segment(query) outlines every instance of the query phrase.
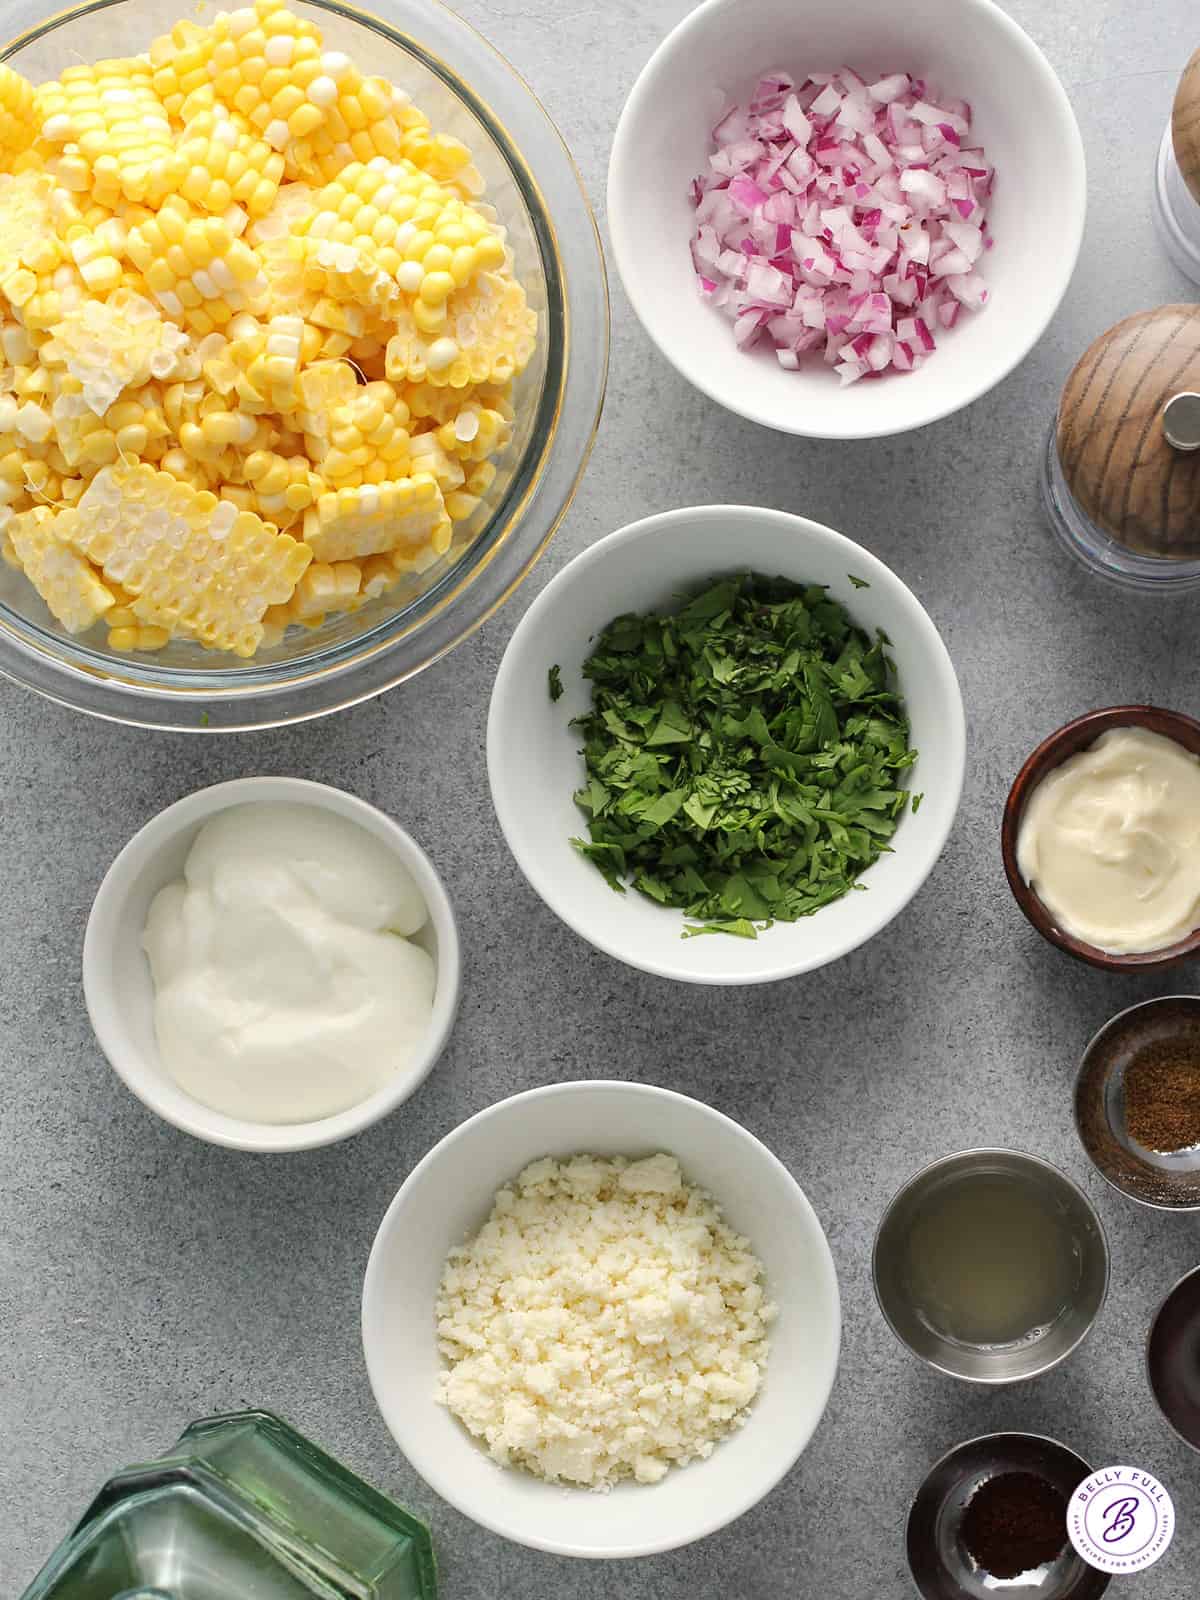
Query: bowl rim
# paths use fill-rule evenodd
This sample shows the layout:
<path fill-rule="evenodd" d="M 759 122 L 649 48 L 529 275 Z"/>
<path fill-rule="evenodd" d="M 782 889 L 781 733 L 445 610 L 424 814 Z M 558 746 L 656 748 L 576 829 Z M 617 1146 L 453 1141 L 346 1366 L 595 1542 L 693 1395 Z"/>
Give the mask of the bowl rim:
<path fill-rule="evenodd" d="M 507 168 L 526 208 L 560 326 L 546 328 L 547 370 L 535 404 L 546 429 L 535 428 L 523 455 L 513 459 L 512 493 L 495 536 L 488 537 L 493 515 L 440 578 L 408 604 L 345 641 L 331 641 L 279 663 L 237 662 L 227 655 L 214 655 L 214 667 L 146 665 L 74 640 L 5 604 L 0 604 L 0 675 L 64 707 L 119 724 L 184 732 L 243 731 L 313 720 L 373 698 L 431 666 L 484 625 L 527 578 L 562 523 L 582 482 L 598 435 L 609 369 L 611 313 L 605 258 L 596 217 L 578 165 L 546 107 L 520 72 L 484 34 L 442 0 L 422 0 L 436 20 L 437 37 L 420 38 L 407 16 L 388 17 L 345 0 L 302 0 L 311 10 L 327 12 L 388 41 L 426 66 L 471 111 Z M 446 59 L 446 29 L 515 88 L 547 137 L 533 164 L 488 96 Z M 81 17 L 130 4 L 133 0 L 81 0 L 29 21 L 0 45 L 0 62 Z M 542 535 L 509 572 L 506 560 L 529 517 L 537 516 Z M 559 198 L 552 214 L 543 183 L 549 163 L 556 167 L 550 182 L 569 185 L 569 202 Z M 476 611 L 447 625 L 457 606 L 480 585 Z M 579 406 L 578 439 L 562 431 L 573 405 Z M 567 447 L 561 470 L 556 470 L 555 444 Z"/>
<path fill-rule="evenodd" d="M 617 1079 L 599 1078 L 570 1080 L 524 1090 L 487 1105 L 449 1130 L 411 1170 L 388 1206 L 374 1236 L 365 1271 L 361 1299 L 361 1340 L 368 1379 L 378 1412 L 396 1446 L 435 1493 L 471 1521 L 512 1542 L 549 1553 L 585 1559 L 629 1559 L 666 1552 L 697 1542 L 742 1516 L 774 1490 L 806 1450 L 825 1416 L 840 1364 L 842 1332 L 841 1293 L 835 1260 L 824 1227 L 805 1191 L 785 1163 L 766 1144 L 736 1119 L 699 1099 L 654 1084 Z M 546 1536 L 525 1538 L 517 1536 L 484 1506 L 476 1506 L 459 1495 L 452 1468 L 429 1467 L 426 1456 L 418 1460 L 396 1430 L 384 1401 L 383 1364 L 367 1328 L 387 1270 L 383 1259 L 401 1215 L 427 1173 L 454 1150 L 455 1145 L 471 1130 L 498 1116 L 518 1115 L 533 1101 L 570 1097 L 586 1091 L 599 1091 L 695 1108 L 751 1151 L 760 1163 L 782 1177 L 816 1249 L 833 1340 L 831 1357 L 813 1422 L 778 1469 L 773 1469 L 765 1481 L 702 1517 L 695 1532 L 662 1536 L 617 1548 L 596 1548 Z M 704 1187 L 703 1174 L 689 1173 L 691 1180 Z M 497 1186 L 515 1174 L 498 1174 Z M 464 1436 L 464 1447 L 482 1448 Z M 699 1461 L 687 1470 L 702 1470 L 705 1463 Z"/>
<path fill-rule="evenodd" d="M 672 348 L 661 338 L 642 288 L 641 256 L 626 227 L 622 197 L 641 169 L 631 129 L 644 104 L 656 98 L 658 78 L 669 58 L 686 47 L 691 35 L 723 12 L 732 13 L 741 0 L 705 0 L 681 19 L 658 44 L 636 78 L 619 117 L 610 152 L 605 200 L 612 251 L 623 287 L 641 327 L 667 362 L 691 385 L 726 410 L 774 431 L 815 439 L 854 440 L 896 436 L 940 421 L 972 404 L 1010 375 L 1040 342 L 1066 295 L 1082 248 L 1087 210 L 1087 170 L 1084 144 L 1072 103 L 1058 74 L 1032 36 L 993 0 L 958 0 L 964 28 L 985 19 L 1013 39 L 1056 106 L 1063 136 L 1060 151 L 1064 171 L 1071 172 L 1074 201 L 1071 246 L 1060 254 L 1050 270 L 1046 308 L 1041 316 L 1016 330 L 996 371 L 965 390 L 965 397 L 933 402 L 919 415 L 892 426 L 792 426 L 753 403 L 753 386 L 747 383 L 738 394 L 718 392 L 702 367 L 691 362 L 689 351 Z M 830 419 L 837 414 L 837 388 L 831 388 Z"/>
<path fill-rule="evenodd" d="M 998 1441 L 1015 1439 L 1032 1444 L 1047 1446 L 1082 1466 L 1084 1470 L 1079 1482 L 1085 1482 L 1094 1470 L 1080 1453 L 1052 1436 L 1018 1429 L 1002 1429 L 968 1438 L 946 1449 L 928 1468 L 912 1498 L 902 1531 L 905 1559 L 911 1581 L 918 1594 L 926 1600 L 926 1592 L 917 1582 L 909 1553 L 910 1530 L 917 1511 L 930 1480 L 958 1455 L 978 1446 L 993 1444 Z M 1097 1596 L 1107 1587 L 1112 1575 L 1096 1573 L 1096 1577 L 1103 1580 L 1096 1589 Z"/>
<path fill-rule="evenodd" d="M 1124 726 L 1137 726 L 1172 737 L 1154 722 L 1188 730 L 1196 745 L 1183 747 L 1200 757 L 1200 721 L 1187 714 L 1147 703 L 1132 703 L 1099 708 L 1075 717 L 1046 736 L 1025 759 L 1011 785 L 1003 810 L 1000 838 L 1004 870 L 1015 901 L 1027 920 L 1049 944 L 1092 966 L 1110 972 L 1152 972 L 1170 967 L 1200 953 L 1200 923 L 1189 935 L 1171 945 L 1152 951 L 1124 953 L 1107 952 L 1062 930 L 1035 891 L 1022 877 L 1016 858 L 1020 827 L 1028 800 L 1044 779 L 1071 756 L 1089 749 L 1103 733 Z M 1093 739 L 1064 752 L 1064 746 L 1094 728 Z"/>
<path fill-rule="evenodd" d="M 881 1214 L 874 1233 L 871 1250 L 871 1278 L 876 1305 L 897 1342 L 914 1357 L 933 1370 L 959 1382 L 983 1388 L 997 1389 L 1040 1378 L 1068 1359 L 1088 1337 L 1106 1305 L 1111 1279 L 1111 1249 L 1099 1211 L 1079 1183 L 1060 1167 L 1044 1157 L 1009 1146 L 972 1146 L 932 1159 L 919 1168 L 892 1193 Z M 912 1189 L 940 1168 L 964 1159 L 990 1156 L 1014 1157 L 1042 1169 L 1073 1191 L 1091 1218 L 1100 1240 L 1104 1269 L 1100 1294 L 1091 1316 L 1071 1344 L 1052 1359 L 1028 1372 L 1012 1374 L 970 1374 L 958 1371 L 917 1350 L 895 1325 L 880 1288 L 878 1261 L 882 1233 L 901 1199 Z"/>
<path fill-rule="evenodd" d="M 627 966 L 661 977 L 708 987 L 733 987 L 780 981 L 832 964 L 879 935 L 919 893 L 942 855 L 958 815 L 966 767 L 966 716 L 956 669 L 936 624 L 912 590 L 880 557 L 840 532 L 801 514 L 764 506 L 741 504 L 702 504 L 675 508 L 646 516 L 605 535 L 567 562 L 533 600 L 510 635 L 493 682 L 487 718 L 486 757 L 493 808 L 509 850 L 524 877 L 548 908 L 589 945 Z M 914 876 L 901 903 L 881 920 L 866 918 L 866 931 L 832 944 L 813 959 L 771 962 L 768 955 L 754 974 L 700 975 L 668 959 L 634 960 L 617 939 L 596 931 L 575 911 L 570 897 L 559 894 L 554 874 L 524 847 L 498 780 L 507 765 L 504 736 L 516 667 L 517 644 L 534 632 L 574 582 L 626 545 L 676 533 L 690 524 L 742 517 L 801 533 L 829 546 L 873 583 L 892 591 L 922 644 L 927 668 L 935 672 L 945 697 L 952 763 L 939 792 L 945 799 L 945 813 L 921 870 Z"/>
<path fill-rule="evenodd" d="M 382 810 L 346 790 L 307 779 L 265 774 L 225 781 L 190 792 L 156 813 L 129 838 L 109 865 L 96 892 L 85 927 L 81 967 L 85 1005 L 99 1051 L 117 1076 L 146 1108 L 168 1124 L 208 1144 L 256 1153 L 283 1154 L 339 1143 L 377 1123 L 415 1094 L 441 1057 L 456 1020 L 461 991 L 461 953 L 455 913 L 443 881 L 429 856 L 402 826 Z M 131 1051 L 113 1016 L 118 1007 L 103 970 L 110 926 L 149 862 L 180 834 L 237 805 L 270 802 L 313 806 L 356 821 L 376 838 L 383 832 L 395 854 L 414 875 L 438 940 L 437 976 L 432 1017 L 418 1073 L 382 1086 L 366 1099 L 328 1117 L 293 1123 L 257 1123 L 225 1114 L 187 1097 L 194 1110 L 185 1115 L 168 1105 L 159 1090 L 167 1075 L 159 1060 L 151 1064 L 138 1052 Z"/>
<path fill-rule="evenodd" d="M 1160 1399 L 1153 1381 L 1151 1366 L 1151 1353 L 1154 1339 L 1160 1320 L 1168 1305 L 1182 1287 L 1191 1279 L 1200 1277 L 1200 1264 L 1180 1275 L 1162 1297 L 1153 1314 L 1145 1337 L 1143 1349 L 1143 1368 L 1149 1390 L 1161 1418 L 1181 1442 L 1194 1452 L 1200 1453 L 1200 1442 L 1190 1438 L 1182 1432 L 1168 1414 Z"/>
<path fill-rule="evenodd" d="M 1168 1003 L 1193 1002 L 1200 1011 L 1200 994 L 1175 993 L 1150 997 L 1133 1003 L 1116 1012 L 1095 1030 L 1084 1049 L 1076 1073 L 1073 1094 L 1073 1119 L 1079 1142 L 1097 1174 L 1116 1192 L 1146 1209 L 1168 1214 L 1184 1214 L 1200 1211 L 1200 1197 L 1192 1204 L 1173 1204 L 1148 1199 L 1127 1188 L 1100 1164 L 1084 1133 L 1080 1111 L 1083 1086 L 1091 1067 L 1092 1053 L 1104 1035 L 1133 1013 Z M 1105 1122 L 1112 1130 L 1106 1113 Z M 1126 1151 L 1136 1158 L 1136 1152 Z"/>

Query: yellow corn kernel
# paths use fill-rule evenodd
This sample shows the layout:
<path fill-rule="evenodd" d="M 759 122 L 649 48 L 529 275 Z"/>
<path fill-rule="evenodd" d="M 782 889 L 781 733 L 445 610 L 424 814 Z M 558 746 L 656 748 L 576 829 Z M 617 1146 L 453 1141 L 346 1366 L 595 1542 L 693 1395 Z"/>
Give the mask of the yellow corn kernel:
<path fill-rule="evenodd" d="M 445 497 L 446 513 L 453 522 L 466 521 L 475 514 L 482 502 L 477 496 L 459 490 L 448 493 Z"/>
<path fill-rule="evenodd" d="M 165 647 L 172 636 L 167 628 L 137 623 L 136 618 L 130 623 L 109 627 L 107 638 L 109 648 L 117 652 L 130 653 L 137 651 L 155 651 Z"/>

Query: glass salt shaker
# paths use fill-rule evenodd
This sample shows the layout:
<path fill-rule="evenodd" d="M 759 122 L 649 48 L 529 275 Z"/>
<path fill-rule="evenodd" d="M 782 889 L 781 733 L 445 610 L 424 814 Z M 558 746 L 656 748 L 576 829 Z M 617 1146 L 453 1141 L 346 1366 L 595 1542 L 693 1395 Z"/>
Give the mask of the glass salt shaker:
<path fill-rule="evenodd" d="M 193 1422 L 172 1449 L 155 1461 L 130 1467 L 110 1480 L 25 1593 L 21 1600 L 232 1600 L 436 1600 L 435 1562 L 428 1529 L 271 1413 L 254 1411 Z"/>
<path fill-rule="evenodd" d="M 1168 305 L 1127 318 L 1094 341 L 1068 377 L 1046 446 L 1041 481 L 1042 496 L 1053 530 L 1071 553 L 1089 569 L 1125 586 L 1158 593 L 1176 593 L 1200 586 L 1200 305 Z"/>
<path fill-rule="evenodd" d="M 1200 284 L 1200 48 L 1191 58 L 1179 83 L 1170 120 L 1165 130 L 1157 157 L 1155 179 L 1156 213 L 1165 246 L 1172 260 L 1186 276 Z"/>

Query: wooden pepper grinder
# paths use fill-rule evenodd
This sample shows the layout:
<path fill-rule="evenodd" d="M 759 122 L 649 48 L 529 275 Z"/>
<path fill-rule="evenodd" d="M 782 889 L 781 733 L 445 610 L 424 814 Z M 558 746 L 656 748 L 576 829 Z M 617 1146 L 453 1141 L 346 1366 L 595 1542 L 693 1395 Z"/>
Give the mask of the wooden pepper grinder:
<path fill-rule="evenodd" d="M 1068 377 L 1049 439 L 1042 481 L 1043 499 L 1053 527 L 1072 553 L 1091 569 L 1128 586 L 1156 592 L 1173 592 L 1200 584 L 1200 305 L 1170 305 L 1126 318 L 1095 341 Z"/>
<path fill-rule="evenodd" d="M 1171 116 L 1160 147 L 1156 168 L 1157 215 L 1166 248 L 1174 263 L 1190 278 L 1200 284 L 1200 52 L 1199 48 L 1191 58 L 1179 83 Z"/>

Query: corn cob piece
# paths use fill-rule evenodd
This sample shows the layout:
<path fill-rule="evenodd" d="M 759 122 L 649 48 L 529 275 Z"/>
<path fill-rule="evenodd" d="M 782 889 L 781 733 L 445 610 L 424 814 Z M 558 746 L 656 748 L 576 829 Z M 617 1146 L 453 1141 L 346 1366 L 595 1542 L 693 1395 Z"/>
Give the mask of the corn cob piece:
<path fill-rule="evenodd" d="M 140 388 L 151 380 L 172 379 L 179 374 L 183 358 L 190 351 L 191 341 L 181 329 L 166 320 L 150 301 L 126 289 L 119 289 L 106 301 L 89 299 L 50 329 L 50 338 L 41 346 L 41 362 L 50 367 L 64 367 L 80 385 L 85 402 L 101 418 L 125 388 Z"/>
<path fill-rule="evenodd" d="M 392 161 L 402 154 L 400 129 L 396 116 L 396 93 L 392 85 L 380 77 L 365 77 L 341 52 L 326 52 L 320 57 L 321 76 L 307 87 L 309 100 L 321 106 L 324 119 L 306 136 L 289 142 L 286 154 L 288 174 L 314 183 L 332 181 L 348 163 L 369 161 L 379 156 Z"/>
<path fill-rule="evenodd" d="M 433 335 L 423 330 L 417 315 L 401 316 L 387 347 L 386 373 L 393 381 L 465 388 L 470 385 L 503 386 L 524 370 L 536 346 L 537 316 L 527 304 L 523 288 L 510 273 L 483 272 L 472 286 L 455 294 L 448 304 L 444 331 Z"/>
<path fill-rule="evenodd" d="M 451 136 L 433 133 L 428 117 L 414 105 L 405 91 L 392 86 L 392 114 L 400 129 L 400 152 L 407 160 L 428 173 L 440 183 L 457 191 L 463 198 L 474 199 L 482 194 L 485 186 L 481 175 L 473 163 L 468 148 L 459 140 Z"/>
<path fill-rule="evenodd" d="M 297 234 L 354 249 L 375 262 L 422 313 L 414 312 L 422 326 L 430 317 L 429 328 L 440 325 L 442 308 L 457 289 L 468 287 L 478 273 L 502 266 L 507 261 L 503 240 L 481 214 L 409 162 L 376 157 L 368 163 L 354 162 L 312 196 L 313 212 L 297 224 Z"/>
<path fill-rule="evenodd" d="M 34 112 L 34 86 L 9 66 L 0 64 L 0 164 L 10 171 L 15 160 L 30 148 L 38 132 L 38 124 Z"/>
<path fill-rule="evenodd" d="M 284 628 L 295 623 L 311 623 L 323 620 L 328 613 L 353 609 L 362 592 L 362 568 L 354 561 L 327 563 L 314 561 L 300 580 L 290 601 L 280 607 L 273 607 L 264 621 Z"/>
<path fill-rule="evenodd" d="M 322 431 L 304 435 L 309 457 L 332 488 L 393 481 L 408 476 L 413 447 L 407 427 L 409 410 L 394 386 L 385 380 L 354 386 L 352 392 L 321 419 L 325 425 Z"/>
<path fill-rule="evenodd" d="M 217 15 L 211 27 L 214 43 L 208 62 L 208 74 L 218 101 L 245 117 L 275 150 L 284 150 L 293 140 L 309 136 L 324 120 L 324 109 L 308 97 L 309 86 L 322 77 L 320 33 L 315 25 L 289 11 L 282 0 L 256 0 L 253 6 Z"/>
<path fill-rule="evenodd" d="M 157 207 L 178 185 L 183 169 L 165 107 L 154 88 L 151 64 L 132 58 L 68 67 L 56 81 L 41 85 L 35 95 L 42 143 L 63 149 L 67 163 L 50 162 L 50 170 L 59 173 L 68 188 L 80 187 L 75 176 L 79 162 L 86 170 L 86 186 L 97 201 L 111 206 L 123 198 Z"/>
<path fill-rule="evenodd" d="M 55 183 L 47 173 L 23 172 L 16 175 L 0 174 L 0 291 L 19 316 L 39 290 L 41 277 L 54 271 L 62 263 L 63 252 L 52 225 Z"/>
<path fill-rule="evenodd" d="M 225 108 L 219 105 L 198 113 L 185 127 L 180 138 L 179 153 L 185 170 L 178 190 L 193 206 L 216 215 L 224 215 L 233 204 L 243 208 L 249 218 L 263 218 L 274 205 L 283 173 L 283 157 L 263 139 L 251 132 L 241 118 L 236 118 Z"/>
<path fill-rule="evenodd" d="M 255 253 L 243 240 L 236 238 L 223 218 L 195 213 L 186 200 L 172 195 L 152 218 L 130 229 L 127 248 L 130 259 L 142 274 L 149 290 L 168 317 L 204 336 L 224 326 L 239 311 L 261 309 L 268 291 Z"/>
<path fill-rule="evenodd" d="M 95 476 L 80 500 L 65 534 L 71 544 L 135 597 L 130 608 L 141 622 L 196 638 L 209 648 L 229 650 L 244 657 L 254 654 L 262 635 L 262 617 L 268 606 L 287 602 L 311 559 L 311 550 L 287 535 L 274 533 L 260 518 L 206 491 L 199 492 L 146 464 L 106 467 Z"/>
<path fill-rule="evenodd" d="M 62 519 L 76 515 L 74 511 L 57 512 L 46 506 L 37 506 L 11 518 L 5 533 L 21 567 L 56 619 L 72 634 L 84 632 L 113 607 L 114 597 L 90 563 L 63 541 L 58 532 Z"/>
<path fill-rule="evenodd" d="M 184 19 L 175 24 L 169 33 L 156 38 L 151 44 L 149 54 L 153 86 L 169 116 L 179 122 L 184 122 L 183 107 L 187 99 L 211 84 L 209 65 L 217 41 L 212 30 L 189 19 Z"/>
<path fill-rule="evenodd" d="M 401 549 L 414 548 L 449 540 L 449 522 L 445 515 L 442 495 L 433 479 L 425 477 L 324 492 L 304 517 L 304 541 L 318 561 L 330 563 Z"/>

